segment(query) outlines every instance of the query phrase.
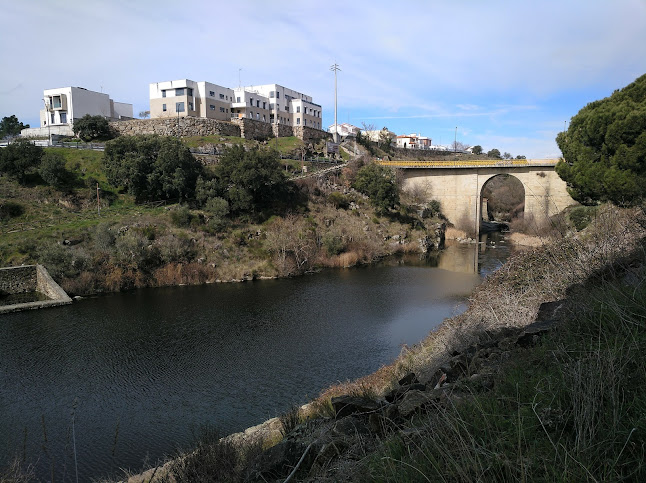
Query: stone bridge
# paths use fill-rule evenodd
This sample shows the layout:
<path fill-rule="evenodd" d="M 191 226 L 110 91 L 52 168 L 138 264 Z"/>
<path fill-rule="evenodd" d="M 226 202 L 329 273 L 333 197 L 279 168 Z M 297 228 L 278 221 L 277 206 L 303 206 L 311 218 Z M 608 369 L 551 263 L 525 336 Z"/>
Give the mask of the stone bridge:
<path fill-rule="evenodd" d="M 403 190 L 413 191 L 427 201 L 434 199 L 440 201 L 442 211 L 449 221 L 459 228 L 471 235 L 478 234 L 483 207 L 482 193 L 485 184 L 493 177 L 504 174 L 512 175 L 522 183 L 525 193 L 525 202 L 524 215 L 526 220 L 536 224 L 539 228 L 549 223 L 549 217 L 559 213 L 568 206 L 575 203 L 566 190 L 566 184 L 555 171 L 556 159 L 524 159 L 519 160 L 427 161 L 381 161 L 380 164 L 403 169 Z"/>

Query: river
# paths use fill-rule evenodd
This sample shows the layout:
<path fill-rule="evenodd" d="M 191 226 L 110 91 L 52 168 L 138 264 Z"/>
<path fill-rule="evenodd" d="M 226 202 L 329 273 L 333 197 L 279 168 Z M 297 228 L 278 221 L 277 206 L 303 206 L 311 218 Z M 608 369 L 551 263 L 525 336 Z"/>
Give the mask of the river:
<path fill-rule="evenodd" d="M 75 482 L 78 467 L 79 481 L 121 475 L 120 467 L 136 471 L 189 444 L 197 430 L 207 423 L 224 434 L 238 431 L 285 412 L 292 404 L 303 404 L 334 383 L 364 376 L 393 361 L 404 346 L 416 344 L 444 319 L 465 310 L 465 300 L 481 279 L 502 264 L 511 251 L 501 238 L 485 249 L 470 245 L 451 245 L 436 258 L 422 262 L 419 258 L 391 259 L 373 266 L 324 272 L 292 279 L 184 287 L 146 289 L 85 299 L 68 306 L 0 316 L 0 467 L 16 456 L 33 465 L 38 479 Z"/>

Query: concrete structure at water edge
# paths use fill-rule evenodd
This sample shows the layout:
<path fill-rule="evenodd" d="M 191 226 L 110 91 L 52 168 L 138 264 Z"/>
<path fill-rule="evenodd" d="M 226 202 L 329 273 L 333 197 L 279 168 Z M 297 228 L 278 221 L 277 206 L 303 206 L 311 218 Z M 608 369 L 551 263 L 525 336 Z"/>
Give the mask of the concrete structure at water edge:
<path fill-rule="evenodd" d="M 65 291 L 53 280 L 45 268 L 41 265 L 28 265 L 22 266 L 0 268 L 0 301 L 9 300 L 8 304 L 0 304 L 0 314 L 4 313 L 70 304 L 72 301 Z M 10 303 L 16 298 L 21 299 L 25 295 L 31 301 L 18 300 L 14 303 Z"/>
<path fill-rule="evenodd" d="M 561 212 L 567 207 L 576 203 L 567 192 L 566 184 L 558 175 L 555 170 L 558 159 L 540 160 L 525 159 L 519 160 L 435 161 L 381 161 L 382 165 L 403 169 L 403 190 L 414 191 L 427 201 L 436 200 L 440 202 L 442 212 L 453 225 L 471 235 L 479 233 L 483 207 L 483 189 L 486 183 L 495 176 L 506 174 L 513 176 L 522 183 L 525 193 L 524 215 L 526 220 L 530 221 L 540 228 L 549 223 L 549 218 Z"/>

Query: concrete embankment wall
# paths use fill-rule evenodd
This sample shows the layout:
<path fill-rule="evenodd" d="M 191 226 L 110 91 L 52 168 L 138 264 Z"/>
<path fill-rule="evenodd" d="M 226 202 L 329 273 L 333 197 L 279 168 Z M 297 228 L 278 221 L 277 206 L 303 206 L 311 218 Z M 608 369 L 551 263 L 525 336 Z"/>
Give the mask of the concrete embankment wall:
<path fill-rule="evenodd" d="M 45 268 L 40 265 L 23 266 L 0 268 L 0 294 L 9 295 L 34 292 L 38 292 L 49 298 L 45 300 L 0 306 L 0 314 L 10 312 L 69 304 L 72 301 L 65 291 L 53 280 Z"/>

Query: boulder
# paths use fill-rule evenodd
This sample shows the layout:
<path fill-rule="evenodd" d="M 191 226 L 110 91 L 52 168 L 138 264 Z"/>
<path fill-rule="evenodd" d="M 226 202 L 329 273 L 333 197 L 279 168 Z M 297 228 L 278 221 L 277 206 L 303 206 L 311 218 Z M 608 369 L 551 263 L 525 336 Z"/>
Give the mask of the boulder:
<path fill-rule="evenodd" d="M 332 397 L 331 403 L 337 418 L 342 418 L 358 412 L 359 414 L 374 411 L 380 408 L 380 404 L 376 401 L 365 397 L 351 396 L 343 395 L 345 396 Z"/>

